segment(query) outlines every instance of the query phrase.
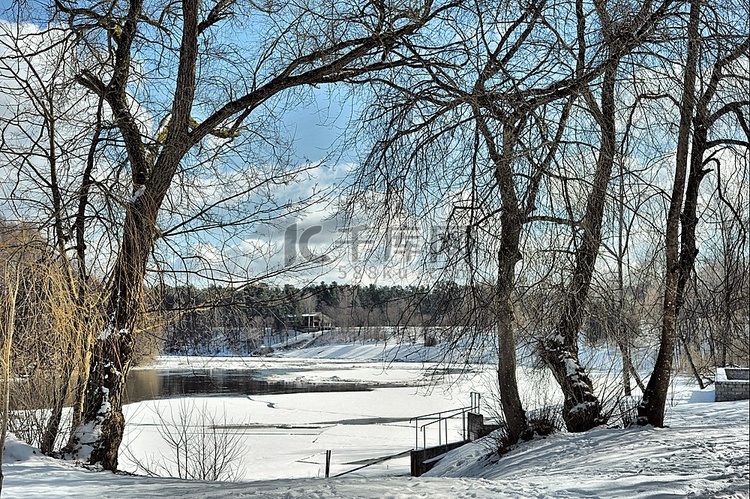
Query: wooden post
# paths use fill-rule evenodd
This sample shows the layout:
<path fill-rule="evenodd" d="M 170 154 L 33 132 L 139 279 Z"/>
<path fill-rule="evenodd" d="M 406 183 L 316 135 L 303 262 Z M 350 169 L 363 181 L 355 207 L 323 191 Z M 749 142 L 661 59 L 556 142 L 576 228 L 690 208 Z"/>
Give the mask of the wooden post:
<path fill-rule="evenodd" d="M 325 473 L 325 477 L 329 479 L 330 471 L 331 451 L 332 450 L 326 450 L 326 458 Z"/>

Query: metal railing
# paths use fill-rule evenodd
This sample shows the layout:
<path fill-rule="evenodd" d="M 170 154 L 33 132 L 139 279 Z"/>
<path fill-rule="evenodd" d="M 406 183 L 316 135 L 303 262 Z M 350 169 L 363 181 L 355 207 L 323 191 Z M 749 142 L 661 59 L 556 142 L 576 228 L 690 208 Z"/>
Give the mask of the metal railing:
<path fill-rule="evenodd" d="M 470 412 L 478 415 L 481 395 L 476 392 L 471 392 L 470 397 L 470 405 L 465 407 L 421 415 L 410 419 L 409 422 L 415 422 L 415 450 L 420 449 L 419 440 L 419 434 L 422 433 L 422 449 L 427 448 L 427 428 L 437 424 L 438 436 L 438 445 L 449 444 L 448 431 L 448 421 L 454 419 L 461 417 L 462 421 L 462 441 L 469 440 L 467 414 Z M 420 422 L 425 422 L 421 426 Z"/>
<path fill-rule="evenodd" d="M 438 446 L 453 443 L 449 441 L 448 421 L 460 417 L 462 421 L 462 441 L 469 441 L 468 413 L 480 414 L 480 407 L 481 395 L 476 392 L 470 392 L 470 405 L 465 407 L 421 415 L 410 419 L 409 422 L 415 422 L 415 429 L 416 433 L 414 450 L 420 450 L 419 436 L 422 432 L 422 449 L 427 448 L 427 429 L 436 424 L 438 431 Z M 393 459 L 408 456 L 413 450 L 408 450 L 395 454 L 346 463 L 343 465 L 354 465 L 355 467 L 331 476 L 338 477 Z M 330 475 L 331 459 L 331 450 L 326 450 L 325 455 L 325 475 L 327 479 Z"/>

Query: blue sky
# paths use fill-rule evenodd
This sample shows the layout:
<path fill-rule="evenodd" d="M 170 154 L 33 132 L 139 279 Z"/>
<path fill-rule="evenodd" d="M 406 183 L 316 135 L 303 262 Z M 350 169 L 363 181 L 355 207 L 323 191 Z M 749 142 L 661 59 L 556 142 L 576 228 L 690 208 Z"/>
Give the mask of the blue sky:
<path fill-rule="evenodd" d="M 357 113 L 352 99 L 347 99 L 348 92 L 345 87 L 331 87 L 321 86 L 310 91 L 302 104 L 279 115 L 292 141 L 291 164 L 322 163 L 319 168 L 311 170 L 303 182 L 273 188 L 281 197 L 304 198 L 305 192 L 315 188 L 328 189 L 343 179 L 357 155 L 354 151 L 342 149 L 341 144 L 347 126 Z M 264 233 L 269 249 L 275 246 L 278 251 L 283 240 L 285 227 L 297 222 L 301 231 L 316 225 L 321 225 L 326 229 L 310 239 L 311 247 L 316 249 L 318 254 L 331 245 L 336 238 L 341 236 L 338 230 L 342 222 L 339 216 L 329 221 L 333 216 L 332 195 L 310 207 L 306 214 L 290 217 L 279 222 L 278 226 L 254 226 L 255 233 L 247 233 L 243 243 L 236 238 L 231 241 L 217 239 L 220 235 L 206 232 L 194 249 L 197 253 L 202 251 L 211 256 L 215 252 L 237 255 L 246 241 L 260 242 L 260 233 Z M 260 274 L 263 269 L 243 258 L 245 269 L 256 267 Z M 8 0 L 0 0 L 0 19 L 4 17 L 1 12 L 9 6 Z M 281 251 L 275 263 L 283 263 Z M 324 269 L 317 269 L 314 273 L 328 272 Z M 178 259 L 183 255 L 175 254 Z M 260 267 L 265 262 L 259 261 Z"/>
<path fill-rule="evenodd" d="M 300 159 L 315 162 L 322 160 L 339 145 L 349 121 L 356 117 L 357 110 L 352 98 L 345 98 L 344 93 L 334 89 L 318 88 L 313 91 L 314 101 L 291 110 L 284 114 L 283 121 L 293 133 L 295 154 Z M 356 152 L 351 151 L 343 151 L 341 158 L 337 155 L 332 158 L 344 163 L 356 161 Z"/>

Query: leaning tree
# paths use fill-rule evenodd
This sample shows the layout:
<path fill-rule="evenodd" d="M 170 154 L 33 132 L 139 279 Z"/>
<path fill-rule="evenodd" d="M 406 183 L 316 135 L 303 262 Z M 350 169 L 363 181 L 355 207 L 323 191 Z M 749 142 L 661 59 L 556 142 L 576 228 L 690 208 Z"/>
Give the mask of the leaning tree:
<path fill-rule="evenodd" d="M 117 194 L 110 229 L 117 233 L 98 272 L 106 287 L 102 328 L 93 336 L 87 382 L 78 420 L 68 448 L 78 458 L 114 471 L 124 428 L 122 409 L 124 382 L 134 357 L 134 342 L 143 325 L 143 284 L 150 271 L 149 262 L 164 263 L 158 260 L 160 248 L 178 244 L 196 249 L 189 235 L 199 228 L 222 232 L 227 227 L 246 226 L 261 218 L 280 217 L 300 206 L 294 199 L 275 199 L 275 186 L 293 184 L 299 169 L 289 168 L 276 154 L 280 145 L 273 134 L 278 118 L 273 111 L 298 102 L 307 88 L 352 80 L 387 68 L 413 63 L 396 49 L 442 12 L 455 6 L 450 2 L 406 2 L 399 4 L 320 1 L 315 0 L 285 3 L 186 0 L 166 3 L 141 0 L 93 2 L 57 0 L 48 4 L 18 4 L 18 25 L 23 15 L 45 29 L 63 30 L 76 41 L 68 56 L 76 63 L 69 80 L 102 106 L 82 109 L 78 116 L 107 131 L 107 141 L 100 134 L 88 137 L 94 173 L 85 188 L 97 188 L 96 177 L 112 171 Z M 105 208 L 89 199 L 81 219 L 62 217 L 64 234 L 72 234 Z M 96 231 L 81 245 L 97 245 Z M 84 183 L 73 194 L 83 196 Z"/>

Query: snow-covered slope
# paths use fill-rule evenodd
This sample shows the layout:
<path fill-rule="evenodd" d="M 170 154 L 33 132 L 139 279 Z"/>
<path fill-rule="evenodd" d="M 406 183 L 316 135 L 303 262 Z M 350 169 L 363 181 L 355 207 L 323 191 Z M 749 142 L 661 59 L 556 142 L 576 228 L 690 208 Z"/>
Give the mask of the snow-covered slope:
<path fill-rule="evenodd" d="M 480 441 L 455 450 L 439 463 L 427 476 L 461 477 L 470 476 L 508 483 L 526 484 L 522 495 L 548 494 L 557 497 L 635 497 L 642 496 L 675 497 L 747 497 L 749 480 L 748 467 L 748 402 L 680 404 L 671 410 L 671 426 L 667 428 L 641 427 L 626 429 L 598 429 L 582 434 L 560 433 L 522 445 L 501 458 L 495 455 L 487 456 L 487 447 Z"/>
<path fill-rule="evenodd" d="M 583 434 L 558 434 L 523 444 L 501 458 L 492 452 L 491 438 L 452 451 L 426 477 L 379 476 L 372 469 L 334 479 L 308 478 L 268 480 L 272 477 L 313 476 L 298 467 L 317 465 L 295 457 L 294 444 L 310 453 L 333 448 L 339 457 L 367 446 L 385 454 L 389 445 L 411 446 L 415 428 L 405 421 L 367 426 L 348 426 L 347 420 L 366 416 L 408 418 L 415 410 L 424 413 L 463 403 L 463 397 L 494 377 L 490 365 L 471 374 L 453 377 L 444 384 L 453 390 L 452 394 L 431 389 L 429 398 L 414 387 L 376 389 L 370 392 L 262 396 L 227 400 L 221 397 L 200 398 L 229 414 L 227 407 L 258 425 L 257 433 L 250 432 L 249 451 L 255 464 L 248 464 L 245 483 L 187 482 L 171 479 L 99 473 L 46 457 L 10 436 L 5 453 L 3 496 L 13 498 L 144 498 L 148 497 L 225 498 L 246 497 L 269 498 L 430 498 L 577 497 L 748 497 L 750 440 L 749 401 L 713 403 L 712 390 L 697 391 L 681 378 L 672 388 L 666 428 L 599 429 Z M 291 352 L 280 358 L 160 358 L 157 365 L 165 369 L 176 367 L 244 367 L 272 378 L 295 379 L 301 376 L 323 382 L 342 379 L 412 383 L 426 366 L 420 362 L 389 364 L 382 355 L 387 350 L 381 345 L 334 345 Z M 137 419 L 151 417 L 146 402 L 125 407 L 134 435 L 157 453 L 149 423 L 138 426 Z M 280 422 L 305 429 L 288 441 L 264 434 Z M 178 402 L 174 400 L 153 402 L 163 407 Z M 398 437 L 391 442 L 385 436 L 387 431 Z M 321 360 L 331 358 L 353 360 Z"/>
<path fill-rule="evenodd" d="M 488 449 L 481 441 L 451 452 L 427 477 L 304 479 L 227 483 L 183 482 L 176 480 L 116 475 L 92 472 L 40 455 L 11 437 L 6 448 L 4 496 L 14 498 L 53 498 L 69 497 L 92 498 L 200 497 L 227 498 L 243 497 L 264 498 L 431 498 L 574 497 L 722 497 L 747 498 L 750 477 L 748 471 L 748 401 L 723 403 L 682 404 L 672 410 L 672 427 L 660 429 L 648 427 L 625 430 L 598 429 L 584 434 L 560 434 L 525 444 L 501 458 L 487 455 Z"/>

